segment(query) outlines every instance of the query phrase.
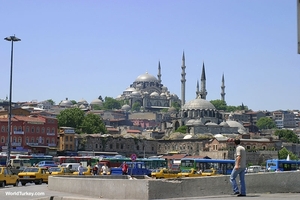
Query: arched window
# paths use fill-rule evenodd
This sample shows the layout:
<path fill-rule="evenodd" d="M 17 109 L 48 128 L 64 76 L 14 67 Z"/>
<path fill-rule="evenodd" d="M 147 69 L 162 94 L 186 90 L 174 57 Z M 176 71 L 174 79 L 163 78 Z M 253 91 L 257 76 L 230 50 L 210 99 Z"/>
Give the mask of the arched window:
<path fill-rule="evenodd" d="M 40 127 L 37 127 L 36 129 L 36 133 L 39 133 L 40 131 Z"/>
<path fill-rule="evenodd" d="M 41 133 L 45 133 L 45 128 L 43 127 L 42 126 Z"/>
<path fill-rule="evenodd" d="M 29 133 L 29 126 L 26 126 L 26 133 Z"/>
<path fill-rule="evenodd" d="M 50 128 L 48 126 L 46 133 L 50 133 Z"/>
<path fill-rule="evenodd" d="M 22 137 L 18 137 L 18 143 L 22 143 Z"/>
<path fill-rule="evenodd" d="M 1 128 L 1 132 L 5 132 L 5 126 L 2 126 Z"/>
<path fill-rule="evenodd" d="M 26 143 L 29 143 L 29 139 L 30 138 L 26 137 Z"/>
<path fill-rule="evenodd" d="M 16 137 L 13 137 L 13 143 L 16 143 L 17 140 Z"/>
<path fill-rule="evenodd" d="M 34 133 L 35 133 L 35 127 L 32 126 L 31 128 L 31 132 Z"/>
<path fill-rule="evenodd" d="M 52 129 L 52 133 L 55 133 L 55 128 L 53 127 Z"/>
<path fill-rule="evenodd" d="M 34 143 L 34 137 L 31 138 L 31 143 Z"/>
<path fill-rule="evenodd" d="M 5 137 L 3 135 L 1 138 L 1 143 L 5 143 Z"/>

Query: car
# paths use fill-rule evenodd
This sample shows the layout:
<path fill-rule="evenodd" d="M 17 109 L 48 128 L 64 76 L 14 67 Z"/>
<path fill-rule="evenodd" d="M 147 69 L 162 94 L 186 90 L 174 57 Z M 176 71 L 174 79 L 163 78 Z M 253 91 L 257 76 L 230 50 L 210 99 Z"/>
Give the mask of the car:
<path fill-rule="evenodd" d="M 45 168 L 54 167 L 58 167 L 58 165 L 53 161 L 39 161 L 41 162 L 37 163 L 37 167 L 47 167 Z"/>
<path fill-rule="evenodd" d="M 179 174 L 178 172 L 178 177 L 198 177 L 202 176 L 202 172 L 200 172 L 196 170 L 193 168 L 192 169 L 188 169 L 182 170 Z"/>
<path fill-rule="evenodd" d="M 25 169 L 23 170 L 25 171 L 18 173 L 19 179 L 22 185 L 25 186 L 27 182 L 28 183 L 34 183 L 37 185 L 39 185 L 43 183 L 48 183 L 48 178 L 50 174 L 48 173 L 48 169 L 44 167 L 29 167 Z"/>
<path fill-rule="evenodd" d="M 213 169 L 206 169 L 202 172 L 202 176 L 212 176 L 217 175 L 217 171 L 216 170 L 212 168 Z"/>
<path fill-rule="evenodd" d="M 6 187 L 4 186 L 9 185 L 18 186 L 19 182 L 19 178 L 18 175 L 14 174 L 10 168 L 6 167 L 0 167 L 0 187 Z"/>
<path fill-rule="evenodd" d="M 69 168 L 65 167 L 50 167 L 49 169 L 48 167 L 48 172 L 46 173 L 49 173 L 51 175 L 73 175 L 73 173 Z"/>
<path fill-rule="evenodd" d="M 83 167 L 83 175 L 92 175 L 92 171 L 90 167 Z M 79 175 L 79 172 L 77 171 L 72 173 L 74 174 L 72 175 Z"/>
<path fill-rule="evenodd" d="M 262 171 L 261 166 L 255 165 L 253 166 L 249 166 L 247 169 L 247 173 L 257 173 Z"/>
<path fill-rule="evenodd" d="M 153 178 L 159 179 L 164 178 L 176 178 L 178 177 L 178 173 L 181 171 L 175 170 L 164 169 L 166 168 L 162 169 L 159 169 L 152 171 L 151 176 Z"/>

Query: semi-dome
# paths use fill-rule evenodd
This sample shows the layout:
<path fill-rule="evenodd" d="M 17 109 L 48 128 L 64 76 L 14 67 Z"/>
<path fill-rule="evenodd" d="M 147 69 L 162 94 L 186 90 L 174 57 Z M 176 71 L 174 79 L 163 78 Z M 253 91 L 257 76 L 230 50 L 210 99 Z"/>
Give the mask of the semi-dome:
<path fill-rule="evenodd" d="M 153 92 L 149 95 L 153 97 L 155 97 L 153 96 L 157 97 L 160 95 L 156 92 Z"/>
<path fill-rule="evenodd" d="M 191 119 L 187 121 L 186 125 L 188 126 L 192 126 L 194 124 L 195 120 L 193 119 Z"/>
<path fill-rule="evenodd" d="M 183 106 L 182 110 L 202 110 L 207 109 L 216 110 L 216 109 L 213 104 L 206 100 L 202 99 L 198 99 L 200 98 L 192 100 L 191 101 L 187 103 Z"/>
<path fill-rule="evenodd" d="M 79 100 L 77 103 L 80 104 L 88 104 L 88 102 L 84 99 Z"/>
<path fill-rule="evenodd" d="M 204 125 L 200 119 L 198 119 L 194 121 L 193 125 L 195 126 L 199 126 Z"/>
<path fill-rule="evenodd" d="M 122 106 L 121 109 L 127 111 L 129 111 L 131 109 L 129 105 L 126 104 Z"/>
<path fill-rule="evenodd" d="M 138 76 L 135 81 L 138 82 L 158 82 L 158 79 L 154 76 L 150 74 L 149 75 L 147 71 L 146 73 L 143 74 Z"/>
<path fill-rule="evenodd" d="M 225 121 L 224 121 L 220 123 L 220 126 L 227 127 L 229 127 L 228 123 Z"/>
<path fill-rule="evenodd" d="M 127 92 L 131 92 L 136 91 L 136 89 L 132 87 L 130 87 L 125 90 Z"/>
<path fill-rule="evenodd" d="M 229 126 L 230 127 L 237 127 L 237 128 L 245 131 L 246 130 L 244 126 L 240 123 L 236 121 L 230 120 L 228 120 L 227 123 Z"/>
<path fill-rule="evenodd" d="M 103 104 L 102 100 L 98 99 L 93 100 L 90 104 L 93 105 L 102 105 Z"/>
<path fill-rule="evenodd" d="M 72 106 L 73 104 L 70 100 L 66 99 L 66 100 L 61 101 L 59 105 L 62 106 Z"/>
<path fill-rule="evenodd" d="M 133 91 L 131 94 L 131 96 L 136 96 L 136 97 L 141 95 L 139 91 Z"/>

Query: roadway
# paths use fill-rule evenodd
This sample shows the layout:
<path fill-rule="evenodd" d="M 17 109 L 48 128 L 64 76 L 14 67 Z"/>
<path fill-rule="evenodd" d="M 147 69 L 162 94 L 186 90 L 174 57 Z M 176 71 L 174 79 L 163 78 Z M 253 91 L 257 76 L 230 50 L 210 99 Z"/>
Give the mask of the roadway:
<path fill-rule="evenodd" d="M 5 199 L 14 200 L 94 200 L 98 199 L 107 200 L 100 197 L 89 197 L 81 195 L 71 193 L 61 192 L 49 190 L 47 184 L 38 185 L 27 183 L 26 186 L 21 186 L 21 183 L 18 187 L 8 186 L 4 188 L 0 188 L 0 199 L 7 200 Z M 271 194 L 267 193 L 265 194 L 247 194 L 247 197 L 241 197 L 241 199 L 249 198 L 249 197 L 253 200 L 279 200 L 283 199 L 294 200 L 300 200 L 300 193 L 277 193 Z M 198 197 L 173 198 L 171 200 L 188 200 L 205 199 L 209 199 L 228 200 L 236 196 L 229 195 L 225 195 Z"/>

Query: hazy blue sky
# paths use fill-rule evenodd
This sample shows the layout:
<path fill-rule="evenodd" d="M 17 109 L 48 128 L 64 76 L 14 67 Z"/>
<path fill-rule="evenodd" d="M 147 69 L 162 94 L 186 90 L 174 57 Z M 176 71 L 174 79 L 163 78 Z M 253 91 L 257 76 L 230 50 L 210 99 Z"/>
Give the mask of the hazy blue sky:
<path fill-rule="evenodd" d="M 4 38 L 14 34 L 23 40 L 14 44 L 13 93 L 12 101 L 25 101 L 53 99 L 57 104 L 66 98 L 77 101 L 84 99 L 90 102 L 100 96 L 117 97 L 140 75 L 147 72 L 157 77 L 159 60 L 162 68 L 162 83 L 173 93 L 181 96 L 181 73 L 182 53 L 185 52 L 186 62 L 186 102 L 195 98 L 196 84 L 201 75 L 201 69 L 204 61 L 206 73 L 207 100 L 220 99 L 222 73 L 225 77 L 225 99 L 228 105 L 238 106 L 243 103 L 255 111 L 259 110 L 300 109 L 300 57 L 297 53 L 297 11 L 296 0 L 165 0 L 47 0 L 18 0 L 0 0 L 0 15 L 1 21 L 0 36 Z M 1 75 L 0 98 L 4 99 L 9 95 L 10 43 L 2 39 L 0 43 L 0 57 Z"/>

